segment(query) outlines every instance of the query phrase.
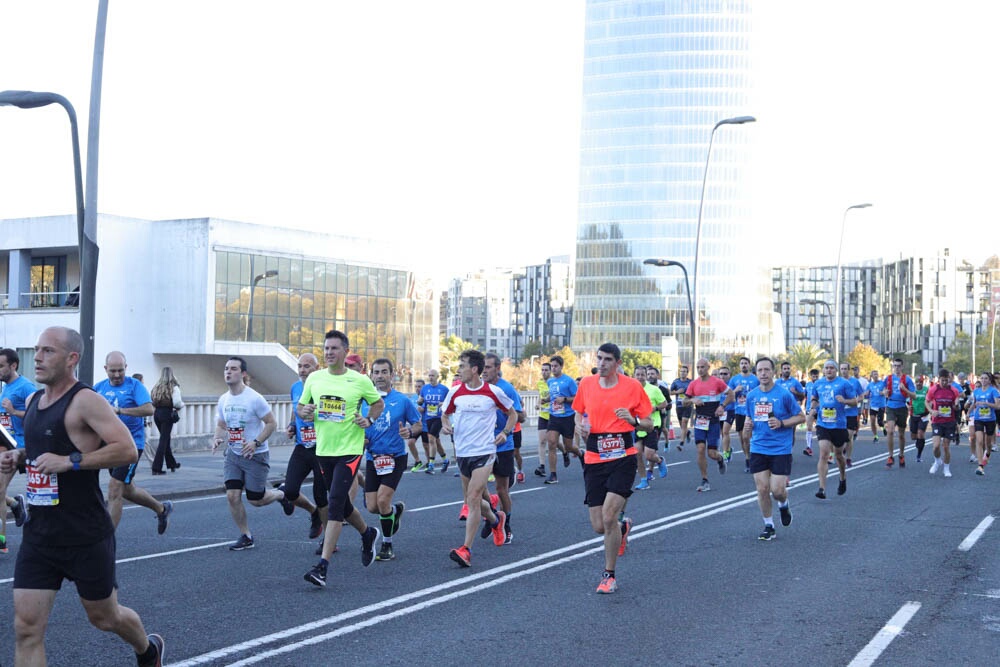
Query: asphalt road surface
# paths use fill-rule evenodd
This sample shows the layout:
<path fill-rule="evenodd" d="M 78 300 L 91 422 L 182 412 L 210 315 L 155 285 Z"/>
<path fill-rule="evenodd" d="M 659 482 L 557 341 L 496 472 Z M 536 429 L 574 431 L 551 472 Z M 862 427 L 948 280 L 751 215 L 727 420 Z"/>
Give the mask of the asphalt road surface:
<path fill-rule="evenodd" d="M 828 500 L 816 499 L 815 459 L 802 456 L 799 434 L 790 493 L 793 523 L 770 542 L 757 541 L 762 525 L 750 475 L 743 473 L 743 453 L 736 453 L 724 477 L 710 464 L 711 493 L 699 493 L 693 445 L 668 453 L 669 475 L 631 498 L 627 513 L 636 521 L 627 554 L 617 562 L 618 593 L 595 594 L 603 566 L 601 540 L 589 528 L 579 464 L 559 468 L 560 484 L 547 486 L 531 473 L 538 459 L 526 457 L 527 483 L 514 488 L 513 544 L 496 548 L 490 540 L 476 541 L 471 569 L 460 569 L 447 555 L 463 541 L 459 479 L 447 474 L 406 473 L 396 496 L 408 506 L 395 542 L 396 560 L 361 567 L 359 535 L 347 526 L 330 566 L 328 587 L 320 589 L 302 580 L 316 559 L 305 512 L 286 517 L 278 505 L 247 509 L 257 547 L 240 553 L 227 550 L 238 535 L 221 493 L 177 500 L 169 531 L 157 537 L 153 515 L 146 509 L 128 507 L 118 531 L 119 599 L 139 612 L 148 630 L 165 636 L 169 665 L 345 665 L 562 664 L 574 658 L 598 665 L 996 665 L 1000 634 L 1000 534 L 990 518 L 1000 515 L 997 469 L 977 478 L 963 446 L 953 456 L 951 479 L 928 475 L 929 455 L 919 465 L 911 446 L 905 469 L 884 469 L 885 449 L 867 434 L 857 444 L 846 495 L 837 497 L 835 477 L 827 484 Z M 46 637 L 50 666 L 135 665 L 127 645 L 89 626 L 71 583 L 58 597 Z M 12 552 L 0 558 L 0 611 L 12 618 L 11 579 L 19 536 L 11 523 Z M 8 622 L 0 630 L 0 665 L 13 665 L 13 631 Z"/>

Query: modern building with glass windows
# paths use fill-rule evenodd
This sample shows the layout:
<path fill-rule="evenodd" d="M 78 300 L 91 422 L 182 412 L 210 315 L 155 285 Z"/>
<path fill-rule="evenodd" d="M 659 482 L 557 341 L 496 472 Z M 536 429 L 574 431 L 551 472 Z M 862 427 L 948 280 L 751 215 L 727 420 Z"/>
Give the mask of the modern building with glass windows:
<path fill-rule="evenodd" d="M 684 264 L 692 278 L 699 201 L 711 129 L 719 120 L 749 114 L 751 58 L 751 0 L 687 0 L 674 2 L 591 0 L 587 2 L 583 94 L 579 210 L 576 252 L 575 303 L 572 330 L 573 347 L 586 350 L 609 340 L 623 347 L 660 351 L 662 336 L 677 337 L 682 360 L 690 356 L 690 322 L 686 287 L 681 269 L 643 266 L 644 258 L 670 259 Z M 705 196 L 698 280 L 701 351 L 711 355 L 768 352 L 782 342 L 772 309 L 769 267 L 753 248 L 762 233 L 751 226 L 749 199 L 751 125 L 722 126 L 715 134 Z"/>
<path fill-rule="evenodd" d="M 96 290 L 95 377 L 101 377 L 101 360 L 111 349 L 125 351 L 130 370 L 155 379 L 163 366 L 170 364 L 187 393 L 218 395 L 223 389 L 222 370 L 229 355 L 247 358 L 254 388 L 264 394 L 285 394 L 297 377 L 296 356 L 308 350 L 321 358 L 325 332 L 336 328 L 348 334 L 352 349 L 367 362 L 386 356 L 395 362 L 401 388 L 408 388 L 412 373 L 423 376 L 438 360 L 438 309 L 431 281 L 392 261 L 406 254 L 382 242 L 214 219 L 152 221 L 100 215 L 97 240 L 101 248 Z M 0 318 L 5 346 L 18 348 L 25 369 L 30 368 L 35 339 L 40 331 L 51 324 L 79 328 L 79 307 L 74 290 L 80 282 L 75 216 L 0 220 Z"/>

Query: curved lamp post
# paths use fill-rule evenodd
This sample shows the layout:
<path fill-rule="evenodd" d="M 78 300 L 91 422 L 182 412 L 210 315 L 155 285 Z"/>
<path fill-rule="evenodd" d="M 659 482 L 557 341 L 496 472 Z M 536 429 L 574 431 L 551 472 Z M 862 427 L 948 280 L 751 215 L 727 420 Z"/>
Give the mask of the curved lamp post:
<path fill-rule="evenodd" d="M 690 363 L 693 367 L 697 360 L 694 357 L 697 351 L 695 344 L 696 331 L 691 289 L 687 271 L 685 267 L 682 263 L 672 260 L 651 258 L 644 260 L 644 264 L 662 267 L 666 267 L 675 266 L 680 268 L 684 275 L 685 284 L 688 301 L 688 305 L 691 328 L 692 353 L 693 357 Z"/>
<path fill-rule="evenodd" d="M 835 277 L 835 297 L 833 321 L 834 332 L 833 339 L 833 355 L 838 364 L 840 363 L 839 350 L 839 326 L 841 302 L 840 294 L 841 288 L 841 261 L 843 242 L 847 215 L 850 210 L 868 208 L 873 205 L 870 203 L 863 203 L 850 206 L 845 209 L 843 214 L 840 240 L 838 248 L 837 263 Z"/>
<path fill-rule="evenodd" d="M 278 276 L 278 270 L 268 270 L 254 277 L 251 284 L 248 306 L 245 338 L 247 342 L 251 342 L 253 331 L 253 316 L 254 294 L 257 284 L 263 280 Z"/>
<path fill-rule="evenodd" d="M 715 131 L 722 125 L 738 125 L 756 122 L 756 118 L 752 116 L 739 116 L 718 121 L 714 126 L 710 134 L 710 140 L 706 159 L 698 211 L 692 281 L 693 287 L 693 308 L 698 309 L 698 270 L 703 207 L 705 196 L 707 177 Z M 698 318 L 694 316 L 693 321 L 692 364 L 697 364 L 699 343 L 698 344 L 699 326 Z"/>

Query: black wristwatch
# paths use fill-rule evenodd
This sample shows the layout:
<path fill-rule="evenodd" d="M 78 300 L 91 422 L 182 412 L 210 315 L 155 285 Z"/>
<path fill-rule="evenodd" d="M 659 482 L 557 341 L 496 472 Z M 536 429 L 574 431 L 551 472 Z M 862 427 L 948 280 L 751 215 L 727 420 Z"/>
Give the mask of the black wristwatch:
<path fill-rule="evenodd" d="M 74 451 L 68 456 L 72 464 L 72 470 L 77 471 L 81 470 L 80 466 L 82 459 L 82 453 L 78 451 Z"/>
<path fill-rule="evenodd" d="M 255 439 L 252 441 L 255 447 L 256 448 L 260 446 L 261 444 L 261 442 L 257 439 Z"/>

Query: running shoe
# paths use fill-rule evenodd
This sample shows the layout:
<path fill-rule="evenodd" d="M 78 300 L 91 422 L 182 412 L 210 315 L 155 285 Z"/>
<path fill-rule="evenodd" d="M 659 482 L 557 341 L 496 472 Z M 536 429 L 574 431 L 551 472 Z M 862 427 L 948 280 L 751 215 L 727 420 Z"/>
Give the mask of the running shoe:
<path fill-rule="evenodd" d="M 495 482 L 495 475 L 492 473 L 491 473 L 488 478 L 488 482 L 492 483 Z"/>
<path fill-rule="evenodd" d="M 951 478 L 952 476 L 949 465 L 945 464 L 944 469 L 943 476 L 946 478 Z"/>
<path fill-rule="evenodd" d="M 415 465 L 411 467 L 410 472 L 414 472 L 413 473 L 422 471 L 424 469 L 425 465 L 422 461 L 417 461 Z"/>
<path fill-rule="evenodd" d="M 618 587 L 615 578 L 608 572 L 604 572 L 601 581 L 595 591 L 599 594 L 611 594 L 616 592 Z"/>
<path fill-rule="evenodd" d="M 633 488 L 636 490 L 648 490 L 650 487 L 648 480 L 644 478 Z"/>
<path fill-rule="evenodd" d="M 937 473 L 941 466 L 938 460 L 936 458 L 929 470 L 929 474 L 933 475 Z"/>
<path fill-rule="evenodd" d="M 977 467 L 976 472 L 977 475 L 982 476 L 984 475 L 984 469 L 982 465 L 981 465 Z"/>
<path fill-rule="evenodd" d="M 846 467 L 852 467 L 852 460 L 851 458 L 847 458 L 846 461 Z M 918 463 L 920 462 L 919 457 L 917 461 Z"/>
<path fill-rule="evenodd" d="M 905 463 L 905 458 L 901 453 L 898 460 L 900 469 L 901 468 L 905 468 L 906 462 Z"/>
<path fill-rule="evenodd" d="M 551 472 L 547 478 L 544 483 L 547 484 L 557 484 L 558 480 L 555 472 Z"/>
<path fill-rule="evenodd" d="M 723 458 L 727 463 L 731 460 L 732 454 L 732 450 L 727 450 L 723 452 Z"/>
<path fill-rule="evenodd" d="M 163 512 L 158 514 L 157 515 L 157 531 L 160 535 L 164 534 L 169 524 L 169 517 L 173 510 L 173 506 L 170 500 L 163 501 Z"/>
<path fill-rule="evenodd" d="M 690 444 L 691 439 L 691 435 L 692 435 L 690 431 L 688 431 L 685 435 L 685 444 Z"/>
<path fill-rule="evenodd" d="M 511 544 L 513 540 L 513 536 L 512 532 L 507 532 L 505 538 L 504 545 L 509 545 Z"/>
<path fill-rule="evenodd" d="M 460 511 L 459 518 L 460 521 L 466 521 L 468 516 L 469 510 L 468 505 L 463 503 L 462 507 Z"/>
<path fill-rule="evenodd" d="M 253 538 L 249 535 L 241 534 L 237 541 L 229 547 L 229 550 L 236 551 L 251 549 L 255 546 Z"/>
<path fill-rule="evenodd" d="M 680 440 L 676 446 L 678 452 L 682 452 L 683 450 L 683 444 Z"/>
<path fill-rule="evenodd" d="M 395 512 L 394 515 L 392 532 L 390 537 L 394 535 L 398 532 L 402 516 L 405 510 L 405 504 L 401 501 L 397 501 L 394 505 Z"/>
<path fill-rule="evenodd" d="M 509 478 L 508 479 L 509 485 L 508 489 L 513 489 L 516 485 L 518 483 L 517 474 L 514 475 Z"/>
<path fill-rule="evenodd" d="M 524 471 L 518 471 L 515 476 L 516 482 L 519 483 L 525 483 L 525 476 L 523 472 Z"/>
<path fill-rule="evenodd" d="M 763 531 L 758 535 L 758 540 L 763 541 L 770 541 L 774 539 L 776 535 L 775 528 L 771 525 L 765 525 Z"/>
<path fill-rule="evenodd" d="M 394 559 L 394 553 L 392 545 L 389 543 L 383 542 L 383 543 L 379 552 L 376 556 L 374 560 L 381 561 L 389 561 Z"/>
<path fill-rule="evenodd" d="M 894 458 L 891 456 L 889 456 L 885 464 L 886 469 L 890 469 L 893 467 L 894 463 Z"/>
<path fill-rule="evenodd" d="M 480 534 L 481 539 L 486 539 L 491 535 L 492 531 L 492 527 L 488 520 L 484 517 L 482 520 L 482 524 Z"/>
<path fill-rule="evenodd" d="M 445 458 L 442 462 L 441 473 L 443 474 L 447 472 L 447 470 L 451 463 L 449 458 Z"/>
<path fill-rule="evenodd" d="M 815 497 L 819 498 L 820 499 L 826 499 L 826 495 L 825 490 L 824 488 L 819 488 L 817 492 L 815 493 Z"/>
<path fill-rule="evenodd" d="M 975 456 L 974 455 L 970 455 L 969 459 L 969 463 L 976 464 L 977 462 L 977 460 Z"/>
<path fill-rule="evenodd" d="M 293 501 L 289 500 L 284 494 L 285 485 L 282 484 L 277 487 L 277 490 L 282 492 L 282 497 L 279 502 L 286 516 L 291 516 L 294 512 L 295 507 Z"/>
<path fill-rule="evenodd" d="M 0 553 L 7 554 L 9 551 L 6 540 L 6 536 L 0 534 Z"/>
<path fill-rule="evenodd" d="M 309 539 L 316 539 L 323 532 L 323 525 L 319 514 L 318 509 L 313 511 L 310 517 L 310 522 Z"/>
<path fill-rule="evenodd" d="M 659 476 L 661 479 L 666 477 L 668 473 L 668 469 L 664 459 L 661 457 L 657 465 L 658 469 Z"/>
<path fill-rule="evenodd" d="M 647 483 L 651 483 L 653 480 L 653 476 L 652 471 L 647 471 L 646 473 L 645 480 Z"/>
<path fill-rule="evenodd" d="M 19 494 L 14 497 L 14 505 L 10 507 L 13 516 L 17 527 L 22 527 L 28 517 L 26 508 L 27 506 L 24 494 Z"/>
<path fill-rule="evenodd" d="M 618 556 L 623 556 L 626 551 L 628 542 L 627 538 L 631 531 L 632 530 L 633 522 L 631 518 L 625 517 L 621 523 L 621 530 L 622 536 L 618 552 Z"/>
<path fill-rule="evenodd" d="M 562 452 L 564 467 L 568 467 L 570 464 L 570 457 L 569 452 L 565 451 Z"/>
<path fill-rule="evenodd" d="M 790 526 L 792 522 L 792 514 L 788 505 L 784 507 L 779 507 L 779 509 L 781 524 L 785 527 Z"/>
<path fill-rule="evenodd" d="M 324 540 L 321 539 L 314 553 L 314 554 L 318 556 L 322 556 L 323 548 L 323 544 Z M 335 546 L 332 551 L 331 555 L 339 552 L 339 547 Z"/>
<path fill-rule="evenodd" d="M 545 465 L 539 465 L 534 471 L 534 475 L 541 477 L 546 477 Z"/>
<path fill-rule="evenodd" d="M 375 553 L 375 544 L 380 535 L 379 530 L 370 525 L 362 535 L 361 560 L 363 566 L 368 567 L 374 559 Z"/>
<path fill-rule="evenodd" d="M 148 634 L 147 637 L 148 642 L 156 648 L 156 654 L 155 661 L 151 663 L 151 667 L 162 667 L 165 650 L 165 643 L 161 635 L 153 633 L 155 634 Z"/>
<path fill-rule="evenodd" d="M 884 426 L 882 429 L 883 436 L 886 436 L 887 438 L 887 430 Z"/>
<path fill-rule="evenodd" d="M 717 461 L 720 474 L 725 474 L 727 470 L 727 463 L 724 457 Z M 747 470 L 749 470 L 749 466 L 747 466 Z"/>
<path fill-rule="evenodd" d="M 750 473 L 750 466 L 749 461 L 748 459 L 745 463 L 744 473 Z"/>
<path fill-rule="evenodd" d="M 499 505 L 500 500 L 498 494 L 489 494 L 489 500 L 490 508 L 495 512 Z"/>
<path fill-rule="evenodd" d="M 845 495 L 847 488 L 846 479 L 844 479 L 839 481 L 837 493 L 839 495 Z"/>
<path fill-rule="evenodd" d="M 318 564 L 311 568 L 311 570 L 304 575 L 304 580 L 318 587 L 325 587 L 327 579 L 327 569 Z"/>
<path fill-rule="evenodd" d="M 879 438 L 877 434 L 875 434 L 873 440 L 874 442 L 878 442 L 879 440 Z"/>
<path fill-rule="evenodd" d="M 471 566 L 471 551 L 464 545 L 457 549 L 453 549 L 450 553 L 450 559 L 457 563 L 462 567 L 466 567 L 467 568 Z"/>
<path fill-rule="evenodd" d="M 807 447 L 803 450 L 803 454 L 810 457 L 813 455 L 813 451 L 811 447 Z"/>
<path fill-rule="evenodd" d="M 918 463 L 922 463 L 922 458 L 921 456 L 917 456 L 916 462 Z"/>
<path fill-rule="evenodd" d="M 434 468 L 434 463 L 429 461 L 424 470 L 425 474 L 433 475 L 435 471 Z"/>
<path fill-rule="evenodd" d="M 697 487 L 696 492 L 706 492 L 711 491 L 711 486 L 707 481 L 703 481 L 702 484 Z"/>
<path fill-rule="evenodd" d="M 506 514 L 501 510 L 496 512 L 498 519 L 497 523 L 492 529 L 493 538 L 495 546 L 503 546 L 506 539 L 506 533 L 505 529 L 506 523 Z"/>

